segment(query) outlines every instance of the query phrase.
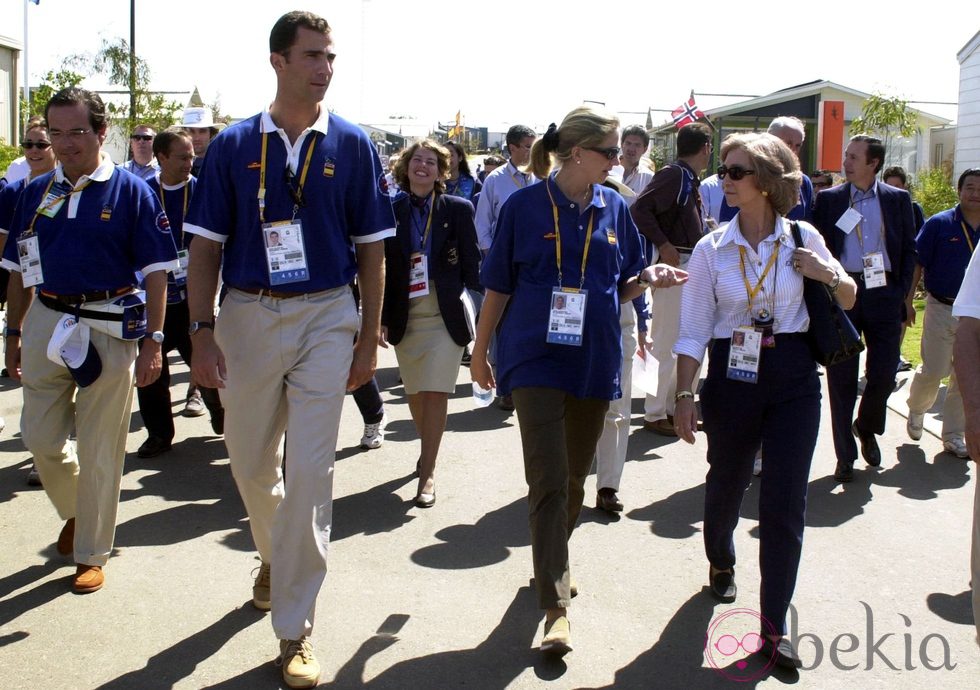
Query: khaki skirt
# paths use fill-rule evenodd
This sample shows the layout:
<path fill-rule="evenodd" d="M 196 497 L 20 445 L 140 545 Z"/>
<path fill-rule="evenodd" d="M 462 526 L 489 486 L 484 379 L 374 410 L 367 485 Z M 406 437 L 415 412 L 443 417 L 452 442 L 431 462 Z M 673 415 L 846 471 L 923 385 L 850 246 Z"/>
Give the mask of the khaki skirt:
<path fill-rule="evenodd" d="M 394 348 L 401 376 L 406 393 L 415 394 L 423 391 L 453 393 L 456 385 L 463 348 L 455 342 L 447 331 L 438 306 L 438 301 L 434 288 L 430 282 L 430 293 L 423 297 L 410 299 L 408 320 L 404 337 Z"/>

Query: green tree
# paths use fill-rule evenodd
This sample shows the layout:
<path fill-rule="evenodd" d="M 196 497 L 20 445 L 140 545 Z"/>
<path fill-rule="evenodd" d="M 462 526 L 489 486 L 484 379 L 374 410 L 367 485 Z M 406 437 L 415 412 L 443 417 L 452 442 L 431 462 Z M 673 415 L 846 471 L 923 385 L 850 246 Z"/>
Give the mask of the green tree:
<path fill-rule="evenodd" d="M 956 205 L 959 200 L 958 195 L 948 172 L 940 167 L 920 170 L 911 186 L 911 192 L 914 199 L 922 205 L 926 218 Z"/>
<path fill-rule="evenodd" d="M 10 163 L 21 155 L 21 151 L 19 147 L 13 145 L 9 145 L 2 139 L 0 139 L 0 176 L 3 175 Z"/>
<path fill-rule="evenodd" d="M 73 70 L 66 61 L 58 71 L 50 70 L 44 75 L 39 86 L 35 87 L 31 90 L 31 100 L 29 108 L 21 95 L 21 112 L 26 114 L 25 122 L 32 117 L 43 117 L 46 104 L 54 94 L 62 89 L 80 85 L 84 81 L 84 76 Z"/>
<path fill-rule="evenodd" d="M 882 140 L 888 153 L 892 151 L 892 144 L 897 137 L 911 137 L 918 133 L 916 112 L 907 106 L 907 101 L 898 97 L 889 97 L 879 93 L 875 93 L 863 102 L 861 116 L 852 121 L 850 128 L 851 134 L 869 133 L 878 135 Z"/>
<path fill-rule="evenodd" d="M 111 100 L 106 101 L 107 114 L 112 121 L 128 133 L 139 123 L 149 124 L 159 131 L 171 126 L 175 122 L 176 114 L 183 108 L 180 103 L 170 100 L 163 94 L 149 90 L 151 71 L 147 62 L 137 55 L 135 59 L 135 111 L 131 113 L 129 99 L 120 104 Z M 100 74 L 112 85 L 120 87 L 129 91 L 131 54 L 128 42 L 120 37 L 111 41 L 103 39 L 101 48 L 93 55 L 74 55 L 66 59 L 66 64 L 83 68 L 89 75 Z"/>

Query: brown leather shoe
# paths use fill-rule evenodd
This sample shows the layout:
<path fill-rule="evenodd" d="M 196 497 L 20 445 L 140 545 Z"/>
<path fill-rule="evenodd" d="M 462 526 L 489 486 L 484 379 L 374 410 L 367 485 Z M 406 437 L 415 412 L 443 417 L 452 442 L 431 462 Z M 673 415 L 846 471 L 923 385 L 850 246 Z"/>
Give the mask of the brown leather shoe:
<path fill-rule="evenodd" d="M 57 542 L 57 550 L 59 554 L 66 556 L 73 553 L 73 544 L 75 528 L 75 518 L 71 518 L 67 520 L 60 533 Z"/>
<path fill-rule="evenodd" d="M 677 437 L 677 434 L 674 428 L 673 418 L 669 416 L 665 419 L 657 420 L 653 422 L 648 421 L 644 421 L 644 429 L 664 436 L 673 437 Z"/>
<path fill-rule="evenodd" d="M 616 490 L 609 488 L 600 488 L 597 493 L 596 500 L 596 508 L 609 513 L 618 513 L 623 511 L 624 507 L 622 503 L 619 499 Z"/>
<path fill-rule="evenodd" d="M 76 573 L 73 579 L 73 591 L 80 594 L 92 593 L 102 588 L 104 583 L 104 575 L 101 567 L 83 564 L 78 564 L 76 568 Z"/>

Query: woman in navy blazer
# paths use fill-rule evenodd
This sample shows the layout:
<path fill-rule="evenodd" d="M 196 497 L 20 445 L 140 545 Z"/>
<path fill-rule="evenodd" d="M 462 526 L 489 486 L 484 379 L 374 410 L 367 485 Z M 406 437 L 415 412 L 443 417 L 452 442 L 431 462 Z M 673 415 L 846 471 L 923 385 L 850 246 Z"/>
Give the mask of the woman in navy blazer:
<path fill-rule="evenodd" d="M 454 391 L 463 348 L 471 339 L 461 299 L 464 289 L 482 293 L 479 278 L 480 255 L 470 202 L 445 194 L 445 179 L 449 170 L 449 152 L 437 142 L 426 140 L 412 145 L 400 157 L 392 173 L 403 192 L 393 199 L 397 230 L 396 235 L 385 240 L 386 280 L 382 319 L 382 346 L 394 345 L 412 416 L 421 440 L 421 451 L 418 464 L 419 482 L 415 503 L 420 507 L 429 507 L 435 503 L 434 474 L 437 454 L 447 419 L 448 394 Z"/>

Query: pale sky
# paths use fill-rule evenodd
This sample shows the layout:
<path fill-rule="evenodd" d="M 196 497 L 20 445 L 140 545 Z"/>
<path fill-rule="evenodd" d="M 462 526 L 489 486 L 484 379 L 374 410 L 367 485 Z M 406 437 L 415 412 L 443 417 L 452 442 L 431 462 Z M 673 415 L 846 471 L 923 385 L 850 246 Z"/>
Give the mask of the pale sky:
<path fill-rule="evenodd" d="M 499 130 L 518 121 L 541 130 L 584 100 L 599 101 L 614 111 L 646 111 L 646 107 L 670 109 L 684 101 L 692 89 L 697 93 L 761 95 L 821 78 L 869 93 L 877 91 L 911 100 L 957 102 L 959 71 L 956 54 L 979 29 L 949 3 L 906 9 L 906 3 L 867 5 L 849 1 L 732 3 L 708 0 L 702 2 L 499 0 L 449 2 L 429 0 L 338 0 L 307 6 L 275 0 L 254 3 L 240 0 L 136 0 L 136 49 L 152 68 L 154 89 L 190 91 L 196 84 L 207 103 L 219 97 L 224 113 L 243 118 L 261 110 L 274 97 L 275 81 L 268 60 L 268 33 L 278 16 L 292 9 L 311 9 L 331 22 L 338 59 L 326 102 L 341 115 L 358 122 L 378 123 L 396 115 L 416 117 L 424 123 L 449 122 L 460 109 L 467 125 Z M 69 54 L 97 51 L 101 38 L 129 37 L 129 0 L 45 0 L 29 7 L 29 65 L 32 84 Z M 0 0 L 0 35 L 23 39 L 23 0 Z M 956 120 L 956 106 L 912 104 L 923 111 Z M 702 95 L 696 97 L 702 110 L 734 100 Z M 105 85 L 94 78 L 84 85 L 96 89 Z M 655 125 L 669 115 L 654 113 Z M 622 118 L 643 122 L 645 114 Z"/>

